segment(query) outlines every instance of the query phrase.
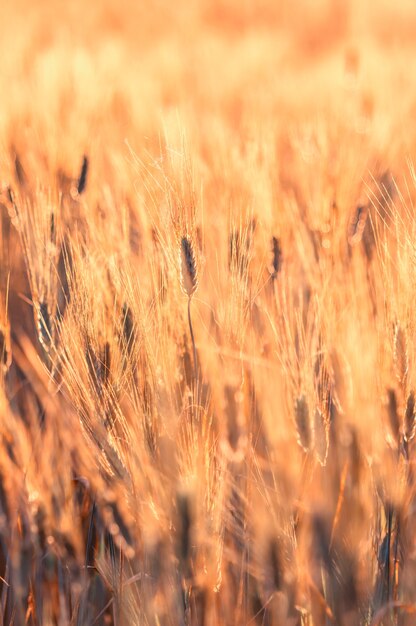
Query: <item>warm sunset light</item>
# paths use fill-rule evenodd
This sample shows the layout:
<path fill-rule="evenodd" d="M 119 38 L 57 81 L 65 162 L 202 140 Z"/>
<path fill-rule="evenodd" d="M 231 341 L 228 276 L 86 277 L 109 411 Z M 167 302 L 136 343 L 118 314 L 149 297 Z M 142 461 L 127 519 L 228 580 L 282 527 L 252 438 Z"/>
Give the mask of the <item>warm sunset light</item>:
<path fill-rule="evenodd" d="M 0 9 L 0 622 L 7 626 L 416 626 L 416 70 L 416 5 L 415 1 L 303 0 L 208 0 L 158 1 L 3 0 Z"/>

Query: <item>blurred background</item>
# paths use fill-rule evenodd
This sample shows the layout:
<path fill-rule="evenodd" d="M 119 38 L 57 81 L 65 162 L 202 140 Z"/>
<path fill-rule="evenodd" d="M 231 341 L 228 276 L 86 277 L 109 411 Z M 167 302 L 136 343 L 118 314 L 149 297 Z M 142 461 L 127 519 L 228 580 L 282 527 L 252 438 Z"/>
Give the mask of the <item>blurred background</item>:
<path fill-rule="evenodd" d="M 17 151 L 29 142 L 36 162 L 47 153 L 53 168 L 79 168 L 80 153 L 97 154 L 96 164 L 110 157 L 110 152 L 117 147 L 126 154 L 124 139 L 129 139 L 134 149 L 159 133 L 173 114 L 187 130 L 190 137 L 217 132 L 232 141 L 235 131 L 240 136 L 273 131 L 295 119 L 296 123 L 331 116 L 355 133 L 365 134 L 392 154 L 403 144 L 410 150 L 414 140 L 413 120 L 415 115 L 416 73 L 412 72 L 416 26 L 416 5 L 411 0 L 370 2 L 335 0 L 269 1 L 203 0 L 172 3 L 105 0 L 99 3 L 18 0 L 0 5 L 2 32 L 0 47 L 0 135 L 8 150 L 13 142 Z"/>

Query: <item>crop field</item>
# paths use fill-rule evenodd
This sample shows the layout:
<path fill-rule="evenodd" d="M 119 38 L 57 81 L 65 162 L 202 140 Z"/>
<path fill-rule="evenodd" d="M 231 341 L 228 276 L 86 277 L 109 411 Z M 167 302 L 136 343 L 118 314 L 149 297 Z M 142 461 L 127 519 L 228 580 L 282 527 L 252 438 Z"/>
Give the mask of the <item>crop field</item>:
<path fill-rule="evenodd" d="M 4 0 L 0 5 L 0 519 L 0 625 L 18 626 L 414 626 L 416 621 L 416 7 L 412 0 L 367 2 L 356 0 L 180 0 L 118 1 Z"/>

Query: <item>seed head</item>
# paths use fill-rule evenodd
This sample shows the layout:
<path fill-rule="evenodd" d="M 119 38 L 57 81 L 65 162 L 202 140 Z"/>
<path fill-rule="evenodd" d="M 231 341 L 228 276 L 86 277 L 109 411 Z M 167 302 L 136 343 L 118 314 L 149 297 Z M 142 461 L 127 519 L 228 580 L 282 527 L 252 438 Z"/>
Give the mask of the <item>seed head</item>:
<path fill-rule="evenodd" d="M 409 395 L 407 399 L 405 414 L 404 427 L 404 437 L 406 442 L 410 441 L 414 438 L 415 434 L 416 425 L 415 418 L 415 395 L 413 389 Z"/>
<path fill-rule="evenodd" d="M 81 169 L 77 185 L 77 191 L 78 195 L 82 194 L 86 187 L 87 181 L 88 172 L 88 168 L 89 164 L 88 157 L 84 155 Z"/>
<path fill-rule="evenodd" d="M 366 224 L 368 215 L 368 208 L 363 205 L 358 205 L 350 221 L 348 229 L 348 242 L 352 247 L 361 241 Z"/>
<path fill-rule="evenodd" d="M 48 353 L 50 349 L 52 338 L 52 323 L 49 311 L 47 301 L 41 301 L 36 311 L 37 315 L 37 324 L 38 334 L 39 340 L 45 351 Z"/>
<path fill-rule="evenodd" d="M 273 236 L 272 239 L 272 254 L 273 256 L 272 260 L 271 275 L 274 280 L 276 278 L 281 268 L 282 260 L 282 251 L 280 242 L 277 237 Z"/>
<path fill-rule="evenodd" d="M 297 430 L 297 437 L 299 445 L 306 451 L 310 450 L 312 435 L 311 430 L 311 426 L 308 403 L 305 395 L 301 394 L 295 401 L 295 419 Z"/>
<path fill-rule="evenodd" d="M 12 359 L 11 355 L 10 342 L 10 327 L 0 327 L 0 368 L 5 372 L 9 369 Z"/>
<path fill-rule="evenodd" d="M 180 262 L 181 274 L 181 283 L 182 289 L 188 296 L 190 298 L 196 290 L 198 285 L 197 268 L 194 250 L 190 237 L 184 236 L 181 240 Z"/>

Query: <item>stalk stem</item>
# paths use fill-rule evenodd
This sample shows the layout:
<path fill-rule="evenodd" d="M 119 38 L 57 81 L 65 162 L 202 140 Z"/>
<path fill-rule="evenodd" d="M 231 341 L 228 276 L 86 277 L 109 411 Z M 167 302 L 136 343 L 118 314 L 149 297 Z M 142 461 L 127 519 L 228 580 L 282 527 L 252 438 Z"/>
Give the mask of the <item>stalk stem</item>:
<path fill-rule="evenodd" d="M 195 379 L 195 383 L 197 382 L 198 374 L 197 357 L 196 352 L 196 348 L 193 330 L 191 318 L 191 299 L 192 298 L 188 297 L 188 319 L 193 349 L 194 371 Z"/>

